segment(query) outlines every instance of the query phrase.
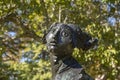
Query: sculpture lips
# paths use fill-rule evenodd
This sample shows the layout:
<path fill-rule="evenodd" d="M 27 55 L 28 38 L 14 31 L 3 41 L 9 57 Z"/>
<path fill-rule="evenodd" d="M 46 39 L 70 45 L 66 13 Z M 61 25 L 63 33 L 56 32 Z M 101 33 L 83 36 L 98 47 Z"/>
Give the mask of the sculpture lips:
<path fill-rule="evenodd" d="M 57 43 L 58 42 L 54 39 L 51 39 L 48 44 L 51 46 L 55 46 Z"/>
<path fill-rule="evenodd" d="M 50 46 L 56 46 L 56 43 L 50 42 L 52 43 L 49 43 Z"/>
<path fill-rule="evenodd" d="M 51 40 L 48 44 L 48 45 L 50 49 L 50 50 L 54 50 L 57 46 L 57 44 L 55 40 Z"/>
<path fill-rule="evenodd" d="M 52 43 L 51 45 L 50 43 L 50 49 L 55 49 L 56 47 L 56 45 Z"/>

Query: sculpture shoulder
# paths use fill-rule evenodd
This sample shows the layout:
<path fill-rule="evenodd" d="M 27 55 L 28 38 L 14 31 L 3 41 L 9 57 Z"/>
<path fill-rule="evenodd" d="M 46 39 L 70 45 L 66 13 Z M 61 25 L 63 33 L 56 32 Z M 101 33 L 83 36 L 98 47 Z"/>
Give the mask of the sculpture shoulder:
<path fill-rule="evenodd" d="M 56 75 L 55 80 L 95 80 L 93 79 L 87 74 L 85 72 L 83 68 L 76 69 L 72 68 L 71 68 L 66 71 Z"/>
<path fill-rule="evenodd" d="M 62 62 L 61 66 L 59 68 L 55 77 L 55 80 L 93 80 L 85 71 L 79 63 L 72 57 L 68 58 L 63 61 Z"/>

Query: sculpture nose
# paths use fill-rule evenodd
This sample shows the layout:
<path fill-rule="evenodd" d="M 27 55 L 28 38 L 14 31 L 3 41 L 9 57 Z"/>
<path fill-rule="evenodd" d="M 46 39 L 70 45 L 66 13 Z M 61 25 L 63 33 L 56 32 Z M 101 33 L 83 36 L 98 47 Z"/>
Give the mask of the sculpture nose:
<path fill-rule="evenodd" d="M 52 42 L 56 43 L 57 39 L 57 34 L 52 34 L 51 37 L 51 42 Z"/>
<path fill-rule="evenodd" d="M 59 27 L 55 29 L 54 29 L 52 33 L 51 35 L 50 33 L 50 37 L 54 39 L 56 39 L 57 35 L 59 31 L 60 27 Z"/>
<path fill-rule="evenodd" d="M 51 30 L 46 37 L 47 44 L 48 43 L 57 43 L 59 31 L 60 29 L 60 27 L 56 27 L 52 29 Z"/>
<path fill-rule="evenodd" d="M 56 43 L 57 41 L 57 34 L 52 33 L 50 34 L 49 35 L 47 39 L 47 42 L 50 43 Z"/>
<path fill-rule="evenodd" d="M 50 34 L 49 37 L 53 39 L 54 37 L 55 39 L 55 35 L 54 34 Z"/>

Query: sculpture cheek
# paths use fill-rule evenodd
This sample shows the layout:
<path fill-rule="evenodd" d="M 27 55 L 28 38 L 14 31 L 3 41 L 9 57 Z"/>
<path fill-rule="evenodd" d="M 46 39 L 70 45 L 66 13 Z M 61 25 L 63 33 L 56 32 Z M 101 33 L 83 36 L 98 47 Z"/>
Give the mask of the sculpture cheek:
<path fill-rule="evenodd" d="M 61 37 L 61 39 L 62 43 L 66 44 L 71 43 L 72 40 L 71 37 Z"/>

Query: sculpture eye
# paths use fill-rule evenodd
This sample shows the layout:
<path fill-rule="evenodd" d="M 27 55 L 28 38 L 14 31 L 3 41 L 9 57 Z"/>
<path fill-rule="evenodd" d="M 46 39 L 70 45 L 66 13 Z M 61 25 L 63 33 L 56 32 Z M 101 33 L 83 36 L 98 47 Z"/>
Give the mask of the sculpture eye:
<path fill-rule="evenodd" d="M 60 34 L 64 37 L 68 37 L 69 35 L 69 33 L 65 31 L 64 31 Z"/>
<path fill-rule="evenodd" d="M 70 37 L 72 33 L 71 34 L 71 30 L 67 27 L 63 28 L 62 28 L 61 32 L 61 36 L 64 37 Z"/>

